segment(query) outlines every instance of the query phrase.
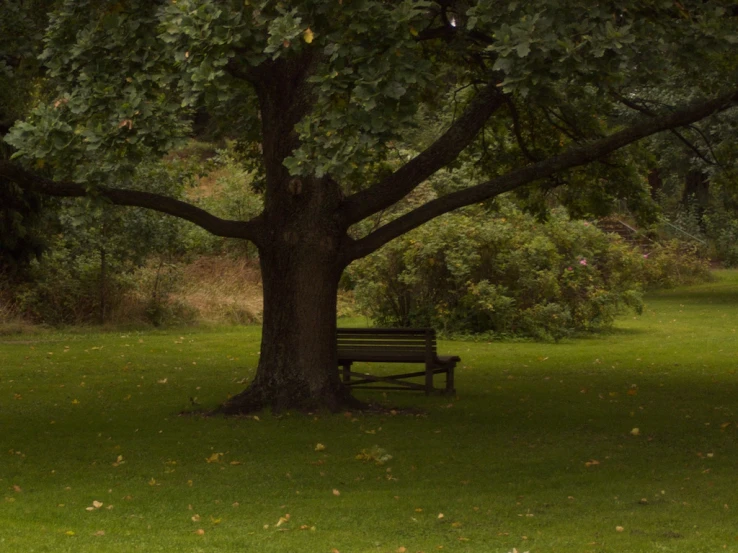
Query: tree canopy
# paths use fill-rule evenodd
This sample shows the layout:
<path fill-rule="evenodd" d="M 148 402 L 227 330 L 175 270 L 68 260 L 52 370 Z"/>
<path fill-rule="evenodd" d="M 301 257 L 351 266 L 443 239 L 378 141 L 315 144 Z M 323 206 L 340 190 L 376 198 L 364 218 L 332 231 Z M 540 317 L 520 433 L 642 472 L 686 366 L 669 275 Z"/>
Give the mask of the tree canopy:
<path fill-rule="evenodd" d="M 517 189 L 531 197 L 556 189 L 581 213 L 603 210 L 620 199 L 648 204 L 646 179 L 629 171 L 628 147 L 644 137 L 698 123 L 734 120 L 738 103 L 738 11 L 731 0 L 655 0 L 648 2 L 445 0 L 297 0 L 169 0 L 62 0 L 41 2 L 49 19 L 41 39 L 27 3 L 16 0 L 0 16 L 3 25 L 19 29 L 25 49 L 0 40 L 0 110 L 12 118 L 5 140 L 14 150 L 13 158 L 0 161 L 1 181 L 40 194 L 71 197 L 91 196 L 114 204 L 149 208 L 191 221 L 214 234 L 250 240 L 258 247 L 265 286 L 264 342 L 256 379 L 246 391 L 223 405 L 226 413 L 317 404 L 337 408 L 350 401 L 335 372 L 335 293 L 343 268 L 406 232 L 443 214 Z M 248 221 L 225 220 L 150 186 L 134 185 L 132 175 L 142 161 L 164 155 L 190 135 L 195 113 L 208 113 L 212 133 L 238 141 L 246 164 L 254 170 L 265 199 L 263 213 Z M 469 168 L 463 182 L 394 217 L 381 216 L 434 175 L 462 164 Z M 29 79 L 18 73 L 16 59 L 31 60 L 39 52 Z M 10 87 L 21 90 L 29 105 L 11 109 Z"/>

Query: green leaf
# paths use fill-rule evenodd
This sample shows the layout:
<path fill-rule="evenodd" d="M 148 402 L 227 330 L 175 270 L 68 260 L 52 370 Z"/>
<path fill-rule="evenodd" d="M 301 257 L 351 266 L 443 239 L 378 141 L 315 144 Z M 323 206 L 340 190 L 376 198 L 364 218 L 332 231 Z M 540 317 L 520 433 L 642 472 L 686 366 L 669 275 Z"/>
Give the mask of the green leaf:
<path fill-rule="evenodd" d="M 386 86 L 383 91 L 386 96 L 396 99 L 400 99 L 406 92 L 406 89 L 399 83 L 395 81 Z"/>
<path fill-rule="evenodd" d="M 523 44 L 519 44 L 516 48 L 516 51 L 519 57 L 523 58 L 527 56 L 530 52 L 531 51 L 529 43 L 521 43 Z"/>

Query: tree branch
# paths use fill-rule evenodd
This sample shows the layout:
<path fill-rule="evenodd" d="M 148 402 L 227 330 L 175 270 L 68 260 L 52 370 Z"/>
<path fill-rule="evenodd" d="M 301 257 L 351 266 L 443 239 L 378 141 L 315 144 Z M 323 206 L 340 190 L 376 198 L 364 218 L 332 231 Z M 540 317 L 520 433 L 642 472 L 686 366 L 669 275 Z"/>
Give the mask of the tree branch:
<path fill-rule="evenodd" d="M 55 197 L 101 197 L 116 205 L 146 208 L 187 220 L 218 236 L 251 240 L 259 246 L 261 234 L 261 224 L 258 218 L 247 222 L 228 220 L 219 218 L 189 203 L 162 195 L 141 191 L 100 187 L 89 189 L 79 183 L 69 182 L 58 182 L 42 177 L 9 162 L 0 160 L 0 186 L 3 180 L 14 183 L 23 189 Z"/>
<path fill-rule="evenodd" d="M 708 165 L 719 165 L 719 162 L 715 158 L 715 161 L 708 159 L 707 156 L 702 153 L 697 146 L 675 129 L 671 129 L 670 132 L 699 158 Z M 651 116 L 655 116 L 655 113 L 651 110 L 639 104 L 635 101 L 627 98 L 614 91 L 613 90 L 613 95 L 625 106 L 644 114 Z M 709 142 L 703 134 L 691 124 L 688 128 L 695 130 L 701 135 L 713 155 L 713 159 L 715 157 Z"/>
<path fill-rule="evenodd" d="M 539 161 L 538 157 L 532 154 L 525 143 L 520 122 L 519 114 L 515 105 L 512 99 L 507 99 L 506 103 L 510 112 L 513 124 L 513 131 L 522 153 L 528 160 L 534 162 Z"/>
<path fill-rule="evenodd" d="M 348 226 L 391 206 L 400 200 L 437 171 L 452 162 L 477 135 L 491 115 L 504 103 L 504 94 L 492 82 L 479 92 L 459 119 L 452 124 L 449 129 L 424 151 L 385 179 L 369 188 L 356 193 L 347 198 L 340 209 L 339 214 Z"/>
<path fill-rule="evenodd" d="M 583 145 L 572 147 L 560 155 L 526 166 L 472 187 L 437 198 L 390 222 L 365 237 L 350 244 L 346 253 L 347 257 L 351 260 L 366 256 L 391 240 L 443 214 L 459 208 L 477 203 L 564 170 L 583 165 L 603 157 L 625 146 L 656 133 L 687 125 L 719 112 L 738 106 L 738 89 L 714 99 L 692 104 L 664 115 L 649 118 L 604 138 Z"/>

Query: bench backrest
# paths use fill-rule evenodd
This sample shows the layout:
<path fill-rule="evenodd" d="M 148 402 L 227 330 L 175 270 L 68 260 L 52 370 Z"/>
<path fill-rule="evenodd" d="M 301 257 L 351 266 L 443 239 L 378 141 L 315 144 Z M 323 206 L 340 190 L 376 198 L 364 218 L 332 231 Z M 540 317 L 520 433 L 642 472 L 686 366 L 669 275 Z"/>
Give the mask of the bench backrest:
<path fill-rule="evenodd" d="M 338 328 L 337 333 L 337 341 L 338 359 L 348 359 L 358 361 L 395 361 L 432 362 L 436 356 L 436 339 L 435 330 L 428 328 L 413 329 L 397 328 Z"/>

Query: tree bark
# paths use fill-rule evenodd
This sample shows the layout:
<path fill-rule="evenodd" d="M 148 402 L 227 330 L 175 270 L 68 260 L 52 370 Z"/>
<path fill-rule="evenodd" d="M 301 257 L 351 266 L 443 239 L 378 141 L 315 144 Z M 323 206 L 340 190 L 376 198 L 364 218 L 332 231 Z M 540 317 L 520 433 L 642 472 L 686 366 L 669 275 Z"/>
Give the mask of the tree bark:
<path fill-rule="evenodd" d="M 227 401 L 218 411 L 228 414 L 244 414 L 270 407 L 275 412 L 291 409 L 327 409 L 335 411 L 352 404 L 350 393 L 339 380 L 336 353 L 336 297 L 341 270 L 336 263 L 324 258 L 327 263 L 314 259 L 310 251 L 300 252 L 293 251 L 281 256 L 277 251 L 262 252 L 260 261 L 263 274 L 264 292 L 264 312 L 260 358 L 255 378 L 247 389 Z"/>
<path fill-rule="evenodd" d="M 266 247 L 259 249 L 264 295 L 264 309 L 260 358 L 255 378 L 247 389 L 227 401 L 218 411 L 227 414 L 244 414 L 270 407 L 277 412 L 289 409 L 327 409 L 335 411 L 345 407 L 358 405 L 340 381 L 337 368 L 336 336 L 338 283 L 348 258 L 342 253 L 347 241 L 346 231 L 332 214 L 340 198 L 338 186 L 328 179 L 290 179 L 272 193 L 283 195 L 280 201 L 272 203 L 274 208 L 265 210 Z"/>

